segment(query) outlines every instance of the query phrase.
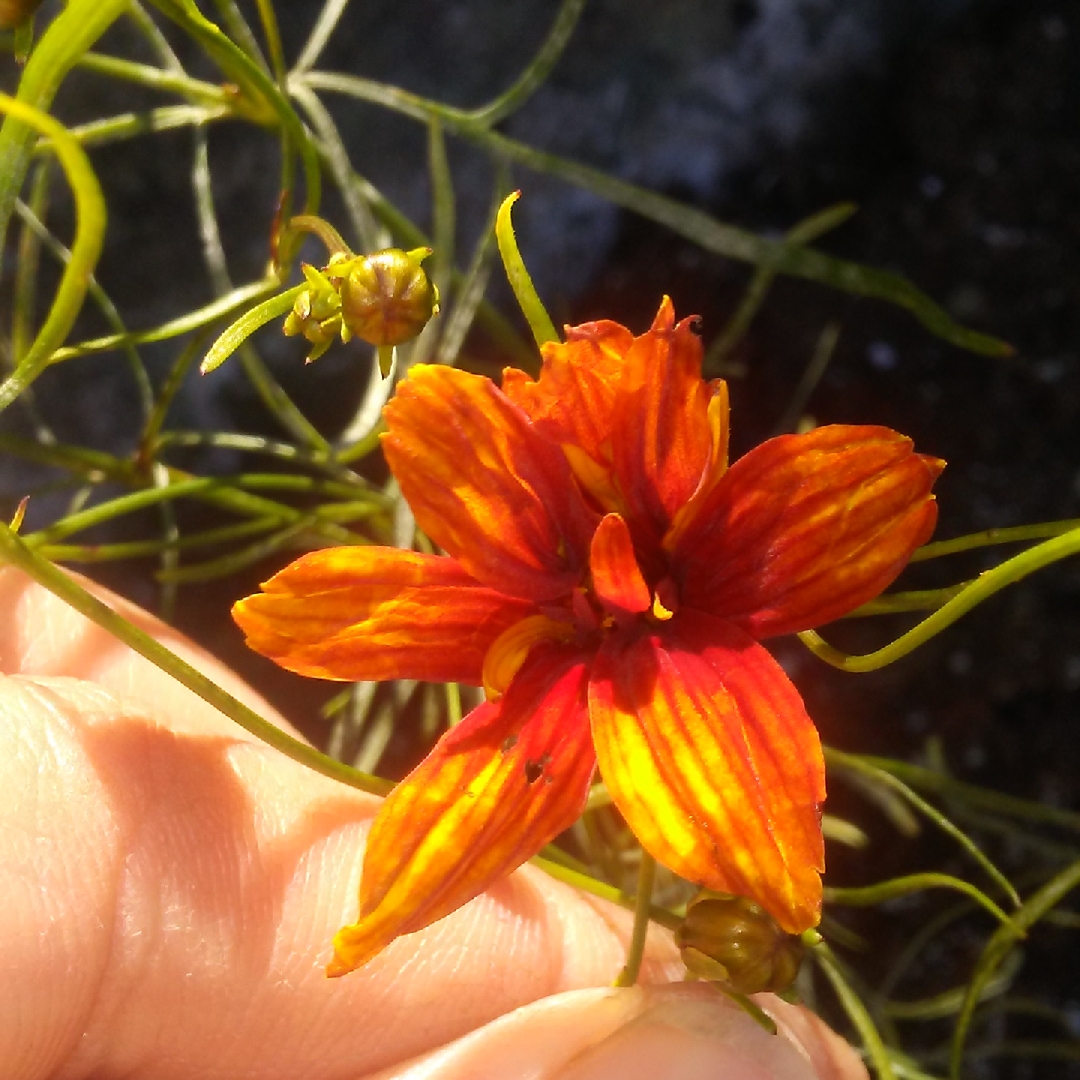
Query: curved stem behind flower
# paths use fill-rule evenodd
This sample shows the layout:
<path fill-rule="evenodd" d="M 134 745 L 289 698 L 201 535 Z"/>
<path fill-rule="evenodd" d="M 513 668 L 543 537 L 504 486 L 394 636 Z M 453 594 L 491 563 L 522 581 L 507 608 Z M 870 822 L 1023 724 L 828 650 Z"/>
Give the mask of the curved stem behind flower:
<path fill-rule="evenodd" d="M 1013 924 L 1009 916 L 977 887 L 966 881 L 947 874 L 929 872 L 903 876 L 869 886 L 852 888 L 828 887 L 824 889 L 824 902 L 856 906 L 870 906 L 918 891 L 936 888 L 951 889 L 966 895 L 992 915 L 1000 923 L 1011 928 Z"/>
<path fill-rule="evenodd" d="M 982 601 L 1033 572 L 1061 559 L 1080 552 L 1080 527 L 1029 549 L 986 572 L 928 617 L 892 643 L 869 654 L 855 655 L 846 654 L 828 644 L 816 631 L 810 630 L 799 633 L 798 637 L 816 656 L 833 666 L 848 672 L 865 672 L 878 669 L 903 657 L 953 623 Z"/>
<path fill-rule="evenodd" d="M 910 558 L 910 562 L 917 562 L 987 546 L 1056 537 L 1080 527 L 1080 518 L 1001 528 L 994 528 L 946 540 L 930 542 L 915 550 Z"/>
<path fill-rule="evenodd" d="M 895 792 L 961 845 L 999 887 L 1015 906 L 1020 906 L 1020 899 L 1013 885 L 968 836 L 948 818 L 916 793 L 901 780 L 863 758 L 827 746 L 823 748 L 827 766 L 856 773 L 871 778 L 877 783 Z"/>
<path fill-rule="evenodd" d="M 340 234 L 330 223 L 315 215 L 302 214 L 291 217 L 285 227 L 285 231 L 290 233 L 307 232 L 319 238 L 326 247 L 329 255 L 342 254 L 349 258 L 353 257 L 353 253 Z"/>

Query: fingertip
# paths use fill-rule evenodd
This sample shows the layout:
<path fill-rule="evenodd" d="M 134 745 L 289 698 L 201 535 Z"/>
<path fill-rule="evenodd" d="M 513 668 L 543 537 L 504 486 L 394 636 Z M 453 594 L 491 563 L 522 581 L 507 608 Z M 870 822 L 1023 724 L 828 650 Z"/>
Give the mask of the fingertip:
<path fill-rule="evenodd" d="M 784 1035 L 771 1035 L 714 988 L 704 984 L 672 984 L 661 987 L 579 990 L 556 995 L 519 1008 L 460 1039 L 412 1061 L 375 1074 L 367 1080 L 469 1080 L 480 1075 L 490 1080 L 647 1080 L 661 1076 L 668 1080 L 864 1080 L 867 1073 L 849 1047 L 855 1070 L 838 1070 L 834 1061 L 814 1059 L 800 1043 Z"/>

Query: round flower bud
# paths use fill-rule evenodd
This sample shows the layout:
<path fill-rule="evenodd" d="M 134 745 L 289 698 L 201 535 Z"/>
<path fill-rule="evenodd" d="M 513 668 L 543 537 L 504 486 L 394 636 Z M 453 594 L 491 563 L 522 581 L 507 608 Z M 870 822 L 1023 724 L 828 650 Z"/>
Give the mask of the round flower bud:
<path fill-rule="evenodd" d="M 400 249 L 391 248 L 360 258 L 351 267 L 341 286 L 341 314 L 345 326 L 352 335 L 376 346 L 394 346 L 415 338 L 438 309 L 438 292 L 419 263 L 431 250 L 425 248 L 407 252 Z"/>
<path fill-rule="evenodd" d="M 0 0 L 0 30 L 6 30 L 13 29 L 32 15 L 40 4 L 42 0 Z"/>
<path fill-rule="evenodd" d="M 785 933 L 767 912 L 750 900 L 742 897 L 703 893 L 690 902 L 685 919 L 674 935 L 690 975 L 723 981 L 741 993 L 750 994 L 766 991 L 780 992 L 791 986 L 799 970 L 804 952 L 801 938 Z"/>

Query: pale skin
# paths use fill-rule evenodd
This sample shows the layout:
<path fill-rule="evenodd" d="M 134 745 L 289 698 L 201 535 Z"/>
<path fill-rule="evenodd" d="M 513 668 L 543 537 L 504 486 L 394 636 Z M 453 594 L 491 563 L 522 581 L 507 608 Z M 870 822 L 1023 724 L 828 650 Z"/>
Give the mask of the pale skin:
<path fill-rule="evenodd" d="M 310 772 L 256 741 L 198 698 L 14 570 L 0 570 L 0 981 L 0 1061 L 6 1078 L 323 1080 L 361 1078 L 556 1080 L 735 1078 L 742 1080 L 864 1080 L 866 1074 L 854 1051 L 811 1015 L 764 995 L 759 1002 L 779 1020 L 782 1034 L 771 1037 L 708 985 L 683 985 L 677 955 L 666 933 L 652 934 L 639 988 L 611 990 L 630 930 L 630 915 L 570 889 L 529 866 L 426 932 L 399 939 L 363 970 L 331 981 L 323 973 L 333 932 L 354 918 L 362 842 L 379 801 Z M 94 590 L 248 704 L 285 726 L 258 695 L 209 656 L 145 613 Z"/>

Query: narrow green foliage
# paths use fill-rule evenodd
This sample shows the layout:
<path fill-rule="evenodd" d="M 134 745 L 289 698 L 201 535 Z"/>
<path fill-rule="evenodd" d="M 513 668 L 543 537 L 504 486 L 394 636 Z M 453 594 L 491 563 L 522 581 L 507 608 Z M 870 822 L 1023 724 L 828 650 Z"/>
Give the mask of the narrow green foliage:
<path fill-rule="evenodd" d="M 847 771 L 864 776 L 899 795 L 960 845 L 983 869 L 1013 903 L 1019 905 L 1020 899 L 1013 885 L 968 836 L 943 814 L 894 776 L 856 755 L 848 754 L 830 747 L 825 747 L 825 759 L 828 766 L 841 772 Z"/>
<path fill-rule="evenodd" d="M 963 1064 L 963 1050 L 975 1009 L 985 989 L 1000 965 L 1015 946 L 1016 938 L 1030 929 L 1074 889 L 1080 886 L 1080 859 L 1062 870 L 1034 894 L 1013 914 L 1010 925 L 999 928 L 985 946 L 967 988 L 954 1030 L 949 1065 L 951 1080 L 960 1080 Z"/>
<path fill-rule="evenodd" d="M 500 253 L 511 287 L 538 346 L 558 340 L 558 334 L 538 295 L 519 251 L 511 219 L 511 208 L 520 196 L 520 192 L 514 192 L 503 201 L 496 219 L 495 231 Z"/>
<path fill-rule="evenodd" d="M 215 370 L 255 332 L 263 326 L 290 311 L 296 298 L 307 288 L 302 284 L 271 297 L 245 312 L 221 334 L 208 351 L 199 368 L 201 374 L 205 375 Z"/>
<path fill-rule="evenodd" d="M 104 198 L 96 176 L 84 151 L 61 124 L 47 114 L 19 100 L 0 94 L 0 112 L 6 113 L 5 129 L 12 120 L 16 120 L 33 132 L 39 132 L 53 140 L 55 151 L 73 192 L 76 209 L 76 233 L 70 256 L 48 316 L 35 339 L 12 373 L 0 386 L 0 412 L 10 405 L 40 374 L 55 359 L 53 355 L 67 336 L 81 308 L 89 279 L 97 262 L 103 242 L 106 219 Z M 3 133 L 0 131 L 0 161 L 3 153 Z M 3 181 L 3 165 L 0 163 L 0 185 Z M 0 212 L 4 193 L 0 187 Z"/>
<path fill-rule="evenodd" d="M 864 1054 L 874 1069 L 879 1080 L 897 1080 L 891 1059 L 879 1032 L 868 1010 L 846 977 L 841 966 L 824 941 L 819 941 L 811 950 L 811 954 L 827 978 L 862 1042 Z"/>
<path fill-rule="evenodd" d="M 1008 915 L 984 893 L 970 883 L 947 874 L 935 873 L 921 873 L 888 880 L 875 885 L 858 888 L 825 887 L 825 902 L 856 906 L 871 906 L 893 899 L 929 889 L 950 889 L 967 895 L 1002 924 L 1012 929 L 1013 925 Z"/>

